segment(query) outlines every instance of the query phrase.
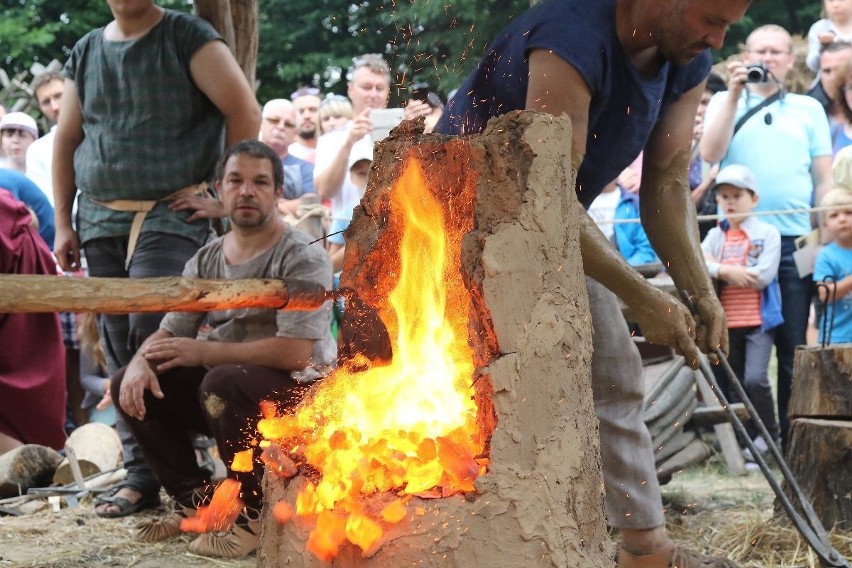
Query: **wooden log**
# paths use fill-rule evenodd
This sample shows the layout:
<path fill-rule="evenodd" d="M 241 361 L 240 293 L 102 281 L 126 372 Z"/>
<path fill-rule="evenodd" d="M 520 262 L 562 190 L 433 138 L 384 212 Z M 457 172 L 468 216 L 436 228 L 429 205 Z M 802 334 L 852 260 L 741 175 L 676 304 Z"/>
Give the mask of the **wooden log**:
<path fill-rule="evenodd" d="M 438 499 L 411 498 L 406 508 L 418 512 L 399 524 L 384 526 L 380 545 L 364 553 L 347 542 L 334 560 L 322 562 L 303 549 L 311 527 L 310 519 L 295 516 L 282 526 L 273 519 L 272 508 L 280 498 L 292 503 L 306 480 L 301 474 L 288 482 L 266 473 L 262 537 L 257 561 L 261 567 L 486 566 L 493 568 L 580 566 L 587 568 L 613 566 L 603 515 L 602 480 L 590 376 L 591 338 L 579 242 L 574 193 L 564 189 L 573 186 L 569 144 L 551 142 L 570 139 L 570 120 L 536 113 L 511 113 L 491 121 L 482 137 L 448 140 L 433 136 L 399 141 L 400 129 L 379 145 L 367 190 L 348 230 L 344 275 L 367 302 L 377 306 L 394 282 L 379 276 L 398 273 L 399 259 L 388 253 L 395 245 L 390 227 L 400 222 L 381 201 L 381 192 L 389 192 L 407 152 L 422 160 L 430 188 L 453 217 L 474 205 L 472 230 L 464 237 L 460 250 L 446 253 L 463 276 L 470 295 L 469 343 L 474 346 L 478 411 L 483 420 L 497 419 L 490 439 L 488 472 L 475 481 L 475 492 Z M 476 180 L 476 200 L 461 192 L 466 180 Z M 393 495 L 365 497 L 366 511 Z"/>
<path fill-rule="evenodd" d="M 690 444 L 657 466 L 657 475 L 661 484 L 667 483 L 671 478 L 673 474 L 690 466 L 702 462 L 710 457 L 712 451 L 708 445 L 699 438 L 694 438 Z"/>
<path fill-rule="evenodd" d="M 852 450 L 852 422 L 843 421 L 800 418 L 792 421 L 786 459 L 788 464 L 804 493 L 810 500 L 823 525 L 827 528 L 835 526 L 845 530 L 852 529 Z M 790 495 L 788 487 L 785 492 Z"/>
<path fill-rule="evenodd" d="M 688 423 L 688 427 L 708 427 L 729 422 L 729 416 L 726 410 L 719 406 L 705 407 L 696 408 Z M 749 414 L 743 403 L 733 403 L 730 406 L 742 422 L 749 419 Z"/>
<path fill-rule="evenodd" d="M 117 467 L 121 461 L 122 453 L 121 442 L 114 428 L 101 423 L 88 423 L 74 430 L 66 441 L 66 447 L 74 450 L 83 477 L 88 477 L 101 472 L 111 470 Z M 69 460 L 66 456 L 58 467 L 53 476 L 54 483 L 64 485 L 74 481 Z"/>
<path fill-rule="evenodd" d="M 813 347 L 797 347 L 795 354 L 792 389 L 788 413 L 791 418 L 806 417 L 820 417 L 852 420 L 852 344 L 836 344 L 825 348 Z"/>
<path fill-rule="evenodd" d="M 0 313 L 69 312 L 126 313 L 182 311 L 195 312 L 247 308 L 269 308 L 293 310 L 311 310 L 319 308 L 327 299 L 324 288 L 315 283 L 291 279 L 285 281 L 264 279 L 208 280 L 171 277 L 131 279 L 121 278 L 66 278 L 47 275 L 0 275 Z"/>
<path fill-rule="evenodd" d="M 33 444 L 27 444 L 16 448 L 0 455 L 0 497 L 9 497 L 18 495 L 26 492 L 28 488 L 49 485 L 54 472 L 62 460 L 62 456 L 56 451 L 49 447 Z"/>

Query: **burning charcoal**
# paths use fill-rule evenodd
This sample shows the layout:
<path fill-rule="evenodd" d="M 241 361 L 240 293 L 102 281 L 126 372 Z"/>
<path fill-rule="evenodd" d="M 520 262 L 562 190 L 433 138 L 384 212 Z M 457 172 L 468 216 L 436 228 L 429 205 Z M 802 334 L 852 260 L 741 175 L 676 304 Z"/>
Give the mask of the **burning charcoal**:
<path fill-rule="evenodd" d="M 346 521 L 328 510 L 320 513 L 317 519 L 316 526 L 311 533 L 307 543 L 308 550 L 321 560 L 325 561 L 329 561 L 338 554 L 340 544 L 346 539 L 346 530 L 345 532 Z"/>
<path fill-rule="evenodd" d="M 295 463 L 284 451 L 278 444 L 273 444 L 263 450 L 260 458 L 270 471 L 272 471 L 282 477 L 288 479 L 294 477 L 298 472 L 298 467 Z"/>
<path fill-rule="evenodd" d="M 248 449 L 236 453 L 230 466 L 230 469 L 235 472 L 251 472 L 253 469 L 253 449 Z"/>
<path fill-rule="evenodd" d="M 198 507 L 195 516 L 182 519 L 180 527 L 184 532 L 213 532 L 226 531 L 230 529 L 244 506 L 244 502 L 239 498 L 241 483 L 231 479 L 224 479 L 217 488 L 209 505 Z"/>
<path fill-rule="evenodd" d="M 364 551 L 368 551 L 376 544 L 383 534 L 381 527 L 375 522 L 363 514 L 350 514 L 346 522 L 346 537 L 349 541 L 358 546 Z"/>
<path fill-rule="evenodd" d="M 381 519 L 388 523 L 393 524 L 401 522 L 407 515 L 407 510 L 402 500 L 400 499 L 396 499 L 381 510 Z"/>

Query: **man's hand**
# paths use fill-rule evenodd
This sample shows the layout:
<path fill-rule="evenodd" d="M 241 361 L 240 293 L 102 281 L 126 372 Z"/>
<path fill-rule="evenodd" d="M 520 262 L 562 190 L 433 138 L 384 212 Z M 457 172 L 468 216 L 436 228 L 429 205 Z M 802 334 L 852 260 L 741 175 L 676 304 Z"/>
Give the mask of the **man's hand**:
<path fill-rule="evenodd" d="M 144 419 L 146 411 L 144 401 L 144 390 L 150 390 L 153 396 L 160 399 L 164 397 L 156 375 L 146 360 L 136 355 L 128 366 L 121 384 L 119 395 L 119 404 L 124 412 L 140 421 Z"/>
<path fill-rule="evenodd" d="M 169 207 L 171 211 L 190 210 L 195 211 L 187 218 L 187 222 L 192 222 L 204 218 L 217 218 L 224 217 L 226 213 L 222 202 L 218 199 L 211 196 L 183 195 L 169 199 Z"/>
<path fill-rule="evenodd" d="M 432 107 L 427 103 L 423 101 L 415 99 L 410 99 L 404 108 L 404 114 L 403 116 L 404 120 L 412 120 L 422 116 L 425 116 L 431 113 Z"/>
<path fill-rule="evenodd" d="M 373 125 L 370 116 L 371 108 L 366 108 L 352 119 L 348 127 L 348 143 L 350 146 L 354 144 L 365 136 L 373 131 Z"/>
<path fill-rule="evenodd" d="M 69 227 L 66 228 L 57 226 L 55 231 L 54 246 L 54 254 L 58 264 L 63 271 L 70 272 L 81 270 L 80 249 L 79 240 L 76 231 Z"/>
<path fill-rule="evenodd" d="M 170 337 L 157 339 L 145 345 L 142 351 L 145 360 L 152 362 L 156 371 L 160 373 L 176 367 L 197 367 L 203 365 L 205 349 L 209 342 L 186 338 Z"/>
<path fill-rule="evenodd" d="M 716 358 L 713 353 L 717 348 L 726 355 L 729 351 L 726 317 L 716 294 L 712 292 L 702 296 L 695 296 L 690 299 L 697 314 L 696 321 L 697 321 L 696 342 L 701 351 L 710 355 L 711 362 L 716 364 Z"/>
<path fill-rule="evenodd" d="M 687 363 L 693 368 L 697 368 L 700 354 L 696 341 L 697 325 L 688 308 L 671 295 L 649 286 L 647 292 L 637 304 L 629 306 L 646 340 L 652 343 L 670 346 L 685 357 Z"/>
<path fill-rule="evenodd" d="M 732 61 L 725 64 L 729 75 L 728 82 L 728 97 L 733 100 L 738 100 L 747 81 L 748 74 L 748 70 L 745 63 L 741 61 Z"/>

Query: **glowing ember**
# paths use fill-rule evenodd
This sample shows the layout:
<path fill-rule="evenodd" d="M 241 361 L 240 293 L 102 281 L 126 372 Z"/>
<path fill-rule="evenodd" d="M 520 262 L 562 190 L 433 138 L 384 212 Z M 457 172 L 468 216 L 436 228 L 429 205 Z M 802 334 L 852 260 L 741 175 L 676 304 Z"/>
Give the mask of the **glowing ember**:
<path fill-rule="evenodd" d="M 316 525 L 308 541 L 308 549 L 322 560 L 334 557 L 345 539 L 366 550 L 376 545 L 383 533 L 382 525 L 401 523 L 408 514 L 405 504 L 411 495 L 446 496 L 474 490 L 473 482 L 485 469 L 486 459 L 476 459 L 483 451 L 476 422 L 477 412 L 473 387 L 473 355 L 467 340 L 469 299 L 459 272 L 460 240 L 470 227 L 448 228 L 440 205 L 428 189 L 419 161 L 409 158 L 391 194 L 391 216 L 402 221 L 399 275 L 389 275 L 398 281 L 381 316 L 390 330 L 394 357 L 389 365 L 358 372 L 342 367 L 324 381 L 294 415 L 277 416 L 267 404 L 257 428 L 266 439 L 267 451 L 280 443 L 297 463 L 307 463 L 320 474 L 306 485 L 296 500 L 295 511 L 298 516 L 316 516 Z M 366 511 L 361 497 L 379 492 L 394 492 L 400 496 L 378 512 Z M 267 452 L 266 464 L 279 464 L 273 471 L 286 471 L 291 468 L 273 452 Z M 290 518 L 283 508 L 277 519 Z"/>
<path fill-rule="evenodd" d="M 224 531 L 230 529 L 245 504 L 239 498 L 241 483 L 231 479 L 224 479 L 217 488 L 209 506 L 198 507 L 194 516 L 182 519 L 180 527 L 182 531 L 193 532 L 207 532 Z"/>

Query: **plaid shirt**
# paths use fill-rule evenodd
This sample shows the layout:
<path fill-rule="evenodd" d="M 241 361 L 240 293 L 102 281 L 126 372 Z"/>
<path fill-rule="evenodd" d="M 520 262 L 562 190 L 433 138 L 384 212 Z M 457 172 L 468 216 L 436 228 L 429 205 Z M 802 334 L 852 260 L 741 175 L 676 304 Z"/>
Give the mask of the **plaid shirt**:
<path fill-rule="evenodd" d="M 190 60 L 196 51 L 208 42 L 222 40 L 210 24 L 192 15 L 166 10 L 163 19 L 143 37 L 129 41 L 105 41 L 103 27 L 90 32 L 75 45 L 63 71 L 64 75 L 75 82 L 81 105 L 84 137 L 74 156 L 75 182 L 80 192 L 78 228 L 82 243 L 95 238 L 128 235 L 133 213 L 113 211 L 93 202 L 122 199 L 139 200 L 159 200 L 181 188 L 212 178 L 216 162 L 223 149 L 224 116 L 194 84 L 189 71 Z M 183 235 L 201 244 L 207 239 L 210 227 L 206 219 L 187 225 L 188 212 L 173 212 L 160 202 L 148 215 L 141 231 L 155 231 Z"/>

